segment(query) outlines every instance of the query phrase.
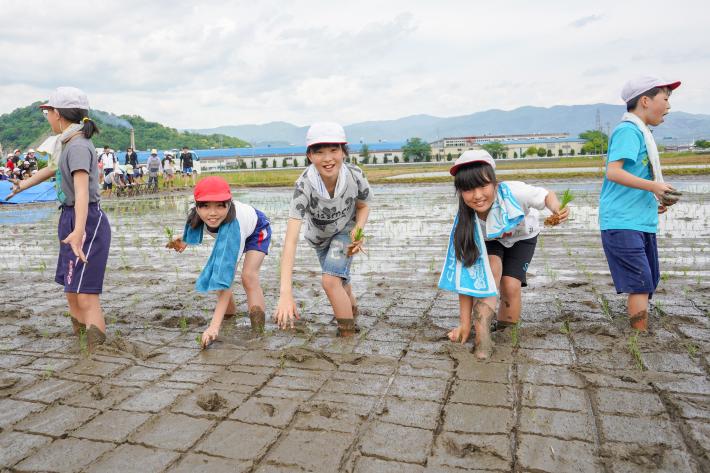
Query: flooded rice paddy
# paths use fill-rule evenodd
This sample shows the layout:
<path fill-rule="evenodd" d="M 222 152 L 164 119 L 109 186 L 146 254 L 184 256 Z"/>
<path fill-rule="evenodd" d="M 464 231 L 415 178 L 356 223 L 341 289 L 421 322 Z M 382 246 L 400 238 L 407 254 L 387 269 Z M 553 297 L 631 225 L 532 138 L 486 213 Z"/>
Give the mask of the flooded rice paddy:
<path fill-rule="evenodd" d="M 279 331 L 269 322 L 263 335 L 252 335 L 245 314 L 224 323 L 219 341 L 201 352 L 195 340 L 210 320 L 215 298 L 196 293 L 192 286 L 211 250 L 212 240 L 179 254 L 165 250 L 166 226 L 179 234 L 191 202 L 189 194 L 104 201 L 102 205 L 112 222 L 113 238 L 102 300 L 108 325 L 109 344 L 89 359 L 72 333 L 61 288 L 53 282 L 57 251 L 55 205 L 0 207 L 3 241 L 0 262 L 0 466 L 17 471 L 231 471 L 459 472 L 464 471 L 627 472 L 648 471 L 697 472 L 710 470 L 710 282 L 710 182 L 705 178 L 671 179 L 685 195 L 661 220 L 658 236 L 662 281 L 653 301 L 651 334 L 637 337 L 627 329 L 624 298 L 614 293 L 596 225 L 599 181 L 537 182 L 559 192 L 570 187 L 575 192 L 571 222 L 542 232 L 523 294 L 523 322 L 519 328 L 495 333 L 496 350 L 490 362 L 475 362 L 470 348 L 445 341 L 445 333 L 458 323 L 457 296 L 436 289 L 456 202 L 450 185 L 378 185 L 366 231 L 369 256 L 358 256 L 353 266 L 353 288 L 359 299 L 361 333 L 353 339 L 336 339 L 332 313 L 320 285 L 320 269 L 314 252 L 301 241 L 297 255 L 293 290 L 303 318 L 294 331 Z M 252 189 L 234 191 L 235 198 L 259 208 L 271 218 L 274 241 L 260 273 L 270 316 L 278 299 L 279 261 L 291 189 Z M 240 311 L 247 311 L 244 291 L 235 284 L 235 295 Z"/>

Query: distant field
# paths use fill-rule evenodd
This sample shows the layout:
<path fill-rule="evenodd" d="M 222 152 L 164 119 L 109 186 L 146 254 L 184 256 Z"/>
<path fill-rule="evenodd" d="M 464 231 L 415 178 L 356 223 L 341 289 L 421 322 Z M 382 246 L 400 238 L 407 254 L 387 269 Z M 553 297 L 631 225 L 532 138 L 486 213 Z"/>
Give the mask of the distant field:
<path fill-rule="evenodd" d="M 602 158 L 598 157 L 570 157 L 552 161 L 527 161 L 523 159 L 515 161 L 502 161 L 497 163 L 497 169 L 504 170 L 520 170 L 519 174 L 506 175 L 506 179 L 517 179 L 532 178 L 536 179 L 555 178 L 596 177 L 601 176 Z M 304 169 L 287 168 L 241 172 L 214 173 L 225 178 L 230 184 L 248 187 L 263 186 L 267 187 L 276 186 L 291 186 Z M 445 171 L 451 166 L 452 162 L 422 164 L 363 165 L 366 175 L 371 183 L 393 183 L 388 177 L 404 174 L 415 173 L 438 172 Z M 710 164 L 710 154 L 689 154 L 663 154 L 661 159 L 663 165 L 677 165 Z M 439 182 L 451 180 L 448 176 L 432 176 L 397 180 L 398 183 Z M 668 169 L 663 174 L 670 175 L 710 174 L 709 169 Z M 534 169 L 559 169 L 568 168 L 570 172 L 560 173 L 526 173 L 525 170 Z M 599 166 L 600 172 L 575 171 L 575 168 L 587 168 Z"/>

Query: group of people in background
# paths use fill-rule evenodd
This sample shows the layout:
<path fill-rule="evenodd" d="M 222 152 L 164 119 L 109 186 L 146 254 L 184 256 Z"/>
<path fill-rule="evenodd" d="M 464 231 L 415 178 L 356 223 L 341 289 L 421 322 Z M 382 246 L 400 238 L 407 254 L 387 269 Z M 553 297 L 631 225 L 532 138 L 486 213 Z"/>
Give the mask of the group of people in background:
<path fill-rule="evenodd" d="M 8 154 L 5 161 L 0 168 L 0 180 L 18 179 L 20 180 L 27 179 L 39 170 L 39 163 L 34 149 L 30 149 L 23 155 L 21 149 L 15 149 L 13 152 Z"/>
<path fill-rule="evenodd" d="M 165 150 L 163 160 L 159 158 L 157 149 L 152 149 L 146 164 L 139 164 L 137 152 L 129 146 L 125 151 L 124 164 L 120 163 L 115 151 L 107 146 L 104 146 L 103 150 L 98 156 L 98 163 L 102 187 L 109 195 L 114 187 L 121 188 L 145 183 L 146 174 L 148 187 L 158 188 L 159 177 L 162 176 L 165 187 L 174 187 L 177 173 L 182 173 L 182 185 L 195 184 L 195 176 L 194 163 L 196 156 L 187 146 L 183 147 L 181 153 L 175 153 Z"/>

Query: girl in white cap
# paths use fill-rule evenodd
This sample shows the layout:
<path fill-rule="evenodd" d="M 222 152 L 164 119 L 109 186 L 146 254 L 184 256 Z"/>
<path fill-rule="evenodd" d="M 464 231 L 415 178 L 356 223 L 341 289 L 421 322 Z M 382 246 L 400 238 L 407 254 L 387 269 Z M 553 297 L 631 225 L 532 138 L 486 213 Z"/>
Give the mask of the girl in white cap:
<path fill-rule="evenodd" d="M 331 304 L 336 318 L 339 336 L 350 336 L 356 333 L 357 304 L 350 283 L 350 267 L 353 255 L 361 251 L 364 239 L 360 237 L 369 215 L 368 203 L 372 196 L 369 185 L 360 167 L 344 163 L 348 153 L 346 136 L 343 127 L 335 123 L 314 123 L 309 129 L 306 136 L 307 156 L 311 163 L 296 182 L 294 195 L 291 201 L 285 241 L 281 261 L 281 289 L 279 301 L 274 317 L 280 328 L 294 327 L 294 319 L 300 318 L 292 291 L 292 278 L 297 244 L 301 226 L 305 222 L 305 239 L 315 250 L 322 268 L 322 285 Z"/>
<path fill-rule="evenodd" d="M 567 220 L 569 208 L 560 209 L 560 204 L 554 192 L 517 181 L 497 182 L 495 172 L 495 162 L 485 150 L 471 150 L 463 153 L 450 169 L 459 198 L 459 208 L 451 235 L 446 262 L 438 285 L 443 289 L 459 293 L 460 313 L 460 325 L 447 334 L 452 341 L 464 343 L 470 335 L 472 314 L 475 333 L 475 356 L 481 360 L 490 357 L 493 347 L 489 327 L 496 314 L 496 288 L 500 291 L 501 304 L 498 310 L 498 324 L 505 326 L 515 324 L 519 321 L 521 310 L 521 287 L 526 286 L 526 273 L 533 256 L 539 230 L 538 211 L 547 208 L 555 214 L 560 222 Z"/>
<path fill-rule="evenodd" d="M 62 211 L 59 220 L 58 234 L 61 242 L 55 280 L 64 287 L 75 334 L 86 333 L 89 352 L 105 341 L 105 323 L 99 299 L 102 290 L 104 275 L 110 247 L 111 231 L 109 222 L 99 205 L 100 197 L 97 155 L 93 144 L 90 139 L 99 130 L 88 115 L 89 105 L 87 97 L 81 90 L 71 87 L 59 87 L 50 97 L 48 102 L 40 106 L 55 135 L 40 146 L 40 151 L 44 150 L 51 154 L 48 165 L 26 180 L 14 182 L 13 190 L 9 197 L 52 177 L 56 177 L 56 188 Z"/>

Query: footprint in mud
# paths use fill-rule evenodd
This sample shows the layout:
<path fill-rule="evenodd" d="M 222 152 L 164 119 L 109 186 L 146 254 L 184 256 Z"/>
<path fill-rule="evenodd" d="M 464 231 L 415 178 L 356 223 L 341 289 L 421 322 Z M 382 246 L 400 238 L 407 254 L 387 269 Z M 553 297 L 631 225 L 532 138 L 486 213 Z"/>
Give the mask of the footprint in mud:
<path fill-rule="evenodd" d="M 213 412 L 217 411 L 227 406 L 227 400 L 215 392 L 200 395 L 197 399 L 196 402 L 199 407 L 206 411 Z"/>
<path fill-rule="evenodd" d="M 444 441 L 444 446 L 447 452 L 453 456 L 460 458 L 464 458 L 476 454 L 485 454 L 493 456 L 505 461 L 507 459 L 494 449 L 486 446 L 481 446 L 470 443 L 464 443 L 460 444 L 450 438 L 446 438 Z"/>
<path fill-rule="evenodd" d="M 97 349 L 97 353 L 104 352 L 113 353 L 118 352 L 130 354 L 137 358 L 145 358 L 147 353 L 138 346 L 130 342 L 119 336 L 109 340 Z"/>
<path fill-rule="evenodd" d="M 273 417 L 275 413 L 276 409 L 272 404 L 264 403 L 259 403 L 259 406 L 264 413 L 269 417 Z"/>
<path fill-rule="evenodd" d="M 102 400 L 105 398 L 106 394 L 100 386 L 96 386 L 90 390 L 89 392 L 93 400 Z"/>

